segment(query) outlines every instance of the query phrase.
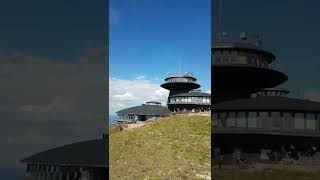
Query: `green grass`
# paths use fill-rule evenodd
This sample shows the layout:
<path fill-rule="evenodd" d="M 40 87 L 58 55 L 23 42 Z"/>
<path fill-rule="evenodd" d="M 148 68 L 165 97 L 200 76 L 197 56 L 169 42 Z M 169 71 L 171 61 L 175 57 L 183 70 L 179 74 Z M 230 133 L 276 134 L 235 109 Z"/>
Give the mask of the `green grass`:
<path fill-rule="evenodd" d="M 265 171 L 245 172 L 241 172 L 237 171 L 231 172 L 233 171 L 222 173 L 224 174 L 214 174 L 214 180 L 319 180 L 320 178 L 320 172 L 313 172 L 315 173 L 292 170 L 271 170 L 273 171 L 267 170 L 263 170 Z"/>
<path fill-rule="evenodd" d="M 139 128 L 118 132 L 111 133 L 109 139 L 110 175 L 110 179 L 192 179 L 196 179 L 196 174 L 206 174 L 210 172 L 211 160 L 211 118 L 204 116 L 178 116 L 174 117 L 167 117 Z"/>

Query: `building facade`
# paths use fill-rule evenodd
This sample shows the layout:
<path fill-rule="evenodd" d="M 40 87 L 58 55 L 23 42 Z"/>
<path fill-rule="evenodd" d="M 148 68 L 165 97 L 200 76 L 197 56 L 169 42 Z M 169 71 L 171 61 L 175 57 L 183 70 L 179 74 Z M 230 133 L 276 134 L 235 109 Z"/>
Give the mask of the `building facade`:
<path fill-rule="evenodd" d="M 116 112 L 118 116 L 117 122 L 134 123 L 138 121 L 145 121 L 152 118 L 161 116 L 165 116 L 171 114 L 171 111 L 165 107 L 160 105 L 162 104 L 159 102 L 154 101 L 150 101 L 143 104 L 139 106 L 136 106 L 124 109 L 121 110 Z"/>
<path fill-rule="evenodd" d="M 26 165 L 26 179 L 35 180 L 104 180 L 108 178 L 107 140 L 104 137 L 101 139 L 79 142 L 55 148 L 42 152 L 33 155 L 20 161 Z"/>
<path fill-rule="evenodd" d="M 235 149 L 241 149 L 245 152 L 258 153 L 264 149 L 268 149 L 277 151 L 281 149 L 287 149 L 291 147 L 304 151 L 313 147 L 320 145 L 320 103 L 304 99 L 292 98 L 288 96 L 289 91 L 277 88 L 277 86 L 287 81 L 288 77 L 283 73 L 275 69 L 273 65 L 276 59 L 275 55 L 261 47 L 260 43 L 253 44 L 247 40 L 246 33 L 241 33 L 239 40 L 231 41 L 225 39 L 215 42 L 212 48 L 212 59 L 213 105 L 212 121 L 213 129 L 213 148 L 226 153 L 234 152 Z"/>
<path fill-rule="evenodd" d="M 174 112 L 196 112 L 211 111 L 211 95 L 207 93 L 201 92 L 202 91 L 197 89 L 201 87 L 196 81 L 198 80 L 190 73 L 183 74 L 179 74 L 167 77 L 165 80 L 165 82 L 160 86 L 170 91 L 167 102 L 168 109 Z"/>

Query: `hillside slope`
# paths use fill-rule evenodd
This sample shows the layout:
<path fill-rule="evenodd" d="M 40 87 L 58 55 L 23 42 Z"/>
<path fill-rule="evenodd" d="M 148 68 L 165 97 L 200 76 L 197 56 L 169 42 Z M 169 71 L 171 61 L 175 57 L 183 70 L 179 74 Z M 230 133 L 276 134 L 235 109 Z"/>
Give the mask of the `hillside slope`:
<path fill-rule="evenodd" d="M 111 133 L 109 137 L 109 151 L 110 179 L 196 179 L 200 177 L 210 176 L 211 156 L 211 118 L 207 116 L 176 116 L 172 117 L 162 118 L 155 122 L 146 125 L 142 127 L 119 132 Z"/>

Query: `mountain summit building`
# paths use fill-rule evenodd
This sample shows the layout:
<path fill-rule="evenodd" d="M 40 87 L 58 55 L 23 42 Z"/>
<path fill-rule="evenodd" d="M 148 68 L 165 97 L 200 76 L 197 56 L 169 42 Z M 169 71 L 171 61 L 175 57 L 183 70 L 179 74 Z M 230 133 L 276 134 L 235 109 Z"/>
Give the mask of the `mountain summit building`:
<path fill-rule="evenodd" d="M 167 101 L 167 107 L 161 106 L 161 102 L 151 101 L 147 102 L 139 106 L 130 107 L 116 112 L 118 116 L 117 122 L 123 123 L 134 123 L 138 121 L 145 121 L 154 117 L 165 116 L 170 114 L 173 112 L 197 112 L 210 111 L 211 105 L 211 95 L 207 93 L 201 92 L 202 91 L 197 89 L 201 86 L 196 82 L 197 80 L 191 73 L 187 73 L 183 74 L 179 73 L 179 74 L 167 77 L 161 87 L 166 89 L 170 91 Z"/>
<path fill-rule="evenodd" d="M 300 151 L 305 151 L 320 145 L 320 103 L 304 99 L 290 98 L 288 95 L 289 91 L 277 87 L 288 80 L 288 76 L 272 67 L 276 57 L 273 53 L 262 48 L 258 38 L 256 43 L 250 42 L 246 33 L 241 33 L 239 40 L 231 40 L 223 37 L 214 42 L 212 49 L 212 61 L 213 105 L 212 123 L 213 127 L 213 149 L 218 149 L 224 153 L 232 153 L 236 149 L 240 149 L 245 153 L 262 153 L 265 149 L 278 152 L 294 148 Z"/>
<path fill-rule="evenodd" d="M 196 81 L 198 80 L 190 73 L 180 74 L 175 75 L 165 78 L 165 82 L 160 86 L 170 91 L 167 102 L 168 109 L 174 112 L 184 111 L 185 112 L 189 112 L 210 111 L 211 105 L 211 95 L 207 93 L 204 93 L 197 89 L 201 87 Z"/>
<path fill-rule="evenodd" d="M 163 105 L 162 107 L 160 102 L 153 101 L 149 101 L 139 106 L 130 107 L 116 112 L 118 116 L 117 122 L 132 123 L 134 123 L 138 121 L 145 121 L 154 117 L 165 116 L 171 114 L 171 113 L 172 112 L 165 107 Z"/>

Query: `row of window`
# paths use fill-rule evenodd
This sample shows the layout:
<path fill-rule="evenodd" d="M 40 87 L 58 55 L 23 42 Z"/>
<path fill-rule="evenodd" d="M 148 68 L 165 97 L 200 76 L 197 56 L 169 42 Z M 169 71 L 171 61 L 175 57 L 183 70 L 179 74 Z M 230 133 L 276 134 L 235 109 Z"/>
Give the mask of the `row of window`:
<path fill-rule="evenodd" d="M 130 120 L 135 119 L 136 116 L 133 114 L 122 114 L 124 115 L 119 115 L 119 119 L 126 119 Z"/>
<path fill-rule="evenodd" d="M 246 52 L 233 50 L 225 50 L 221 51 L 217 50 L 214 52 L 213 59 L 214 64 L 235 64 L 252 65 L 254 66 L 268 68 L 269 66 L 268 60 L 269 61 L 270 61 L 270 57 L 259 54 Z"/>
<path fill-rule="evenodd" d="M 316 128 L 320 125 L 320 123 L 317 122 L 320 121 L 320 114 L 310 113 L 301 113 L 279 112 L 223 112 L 219 113 L 213 113 L 213 127 L 230 128 L 252 128 L 275 129 L 298 129 L 319 130 L 320 128 Z"/>
<path fill-rule="evenodd" d="M 28 164 L 27 167 L 26 171 L 29 172 L 58 172 L 62 169 L 61 166 L 46 165 L 34 164 Z"/>
<path fill-rule="evenodd" d="M 258 92 L 258 95 L 263 96 L 285 96 L 289 93 L 282 91 L 261 91 L 263 92 Z"/>
<path fill-rule="evenodd" d="M 210 104 L 211 102 L 211 97 L 172 97 L 174 98 L 170 98 L 170 103 L 199 103 Z"/>
<path fill-rule="evenodd" d="M 179 77 L 175 78 L 170 78 L 165 81 L 168 82 L 191 82 L 191 83 L 195 82 L 195 80 L 191 78 L 182 77 Z"/>

